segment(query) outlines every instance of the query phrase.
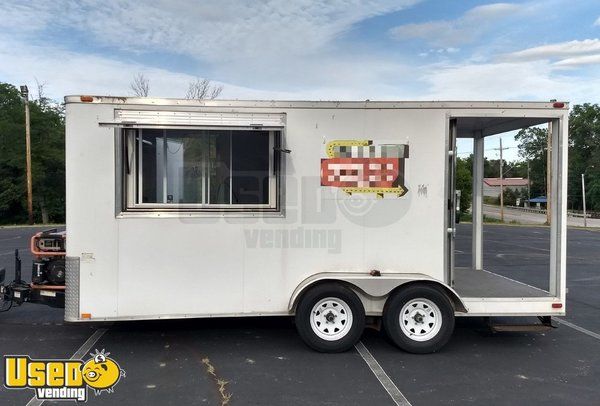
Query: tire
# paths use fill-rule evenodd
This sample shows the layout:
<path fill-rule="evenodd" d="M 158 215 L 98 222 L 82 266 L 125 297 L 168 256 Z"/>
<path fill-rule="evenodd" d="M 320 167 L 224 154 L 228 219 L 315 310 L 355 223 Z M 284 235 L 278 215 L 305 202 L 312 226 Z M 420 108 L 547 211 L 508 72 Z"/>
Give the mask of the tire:
<path fill-rule="evenodd" d="M 400 290 L 388 299 L 383 314 L 383 323 L 384 329 L 389 338 L 399 347 L 405 351 L 418 354 L 432 353 L 441 349 L 451 338 L 455 324 L 454 309 L 451 302 L 444 292 L 432 286 L 420 285 L 413 285 Z"/>
<path fill-rule="evenodd" d="M 334 283 L 326 283 L 311 288 L 303 294 L 296 309 L 295 322 L 298 333 L 304 342 L 311 348 L 317 351 L 333 353 L 347 351 L 357 343 L 363 332 L 365 324 L 365 312 L 361 301 L 353 291 L 343 285 Z"/>

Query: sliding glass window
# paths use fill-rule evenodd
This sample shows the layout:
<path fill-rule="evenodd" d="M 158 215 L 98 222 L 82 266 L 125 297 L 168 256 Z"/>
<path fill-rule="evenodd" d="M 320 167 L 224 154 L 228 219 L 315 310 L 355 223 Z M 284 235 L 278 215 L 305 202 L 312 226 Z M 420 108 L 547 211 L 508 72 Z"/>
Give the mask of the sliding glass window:
<path fill-rule="evenodd" d="M 277 131 L 243 130 L 226 130 L 136 129 L 138 130 L 123 130 L 126 201 L 127 208 L 132 210 L 155 209 L 178 210 L 243 211 L 277 210 L 279 158 L 278 148 L 281 133 Z"/>

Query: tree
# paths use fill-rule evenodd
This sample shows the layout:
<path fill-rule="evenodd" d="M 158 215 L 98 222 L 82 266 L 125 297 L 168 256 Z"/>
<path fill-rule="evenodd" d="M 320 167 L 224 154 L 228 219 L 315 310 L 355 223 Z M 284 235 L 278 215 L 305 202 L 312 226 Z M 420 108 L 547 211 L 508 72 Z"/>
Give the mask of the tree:
<path fill-rule="evenodd" d="M 45 88 L 47 83 L 45 82 L 41 82 L 36 78 L 34 78 L 36 83 L 37 97 L 36 101 L 40 106 L 44 106 L 48 104 L 50 101 L 45 95 Z"/>
<path fill-rule="evenodd" d="M 600 211 L 600 105 L 586 103 L 579 105 L 575 105 L 570 113 L 569 120 L 569 144 L 568 193 L 568 208 L 582 210 L 582 197 L 581 174 L 586 177 L 586 191 L 587 205 L 590 210 Z M 519 156 L 529 160 L 530 167 L 531 193 L 532 197 L 546 194 L 547 129 L 535 127 L 522 130 L 514 138 L 519 141 Z"/>
<path fill-rule="evenodd" d="M 31 110 L 32 171 L 33 186 L 34 190 L 33 199 L 36 213 L 36 221 L 49 222 L 64 222 L 65 215 L 65 126 L 63 106 L 52 102 L 45 98 L 34 100 Z"/>
<path fill-rule="evenodd" d="M 0 83 L 0 222 L 4 223 L 17 222 L 25 222 L 27 218 L 26 211 L 25 167 L 24 116 L 23 106 L 19 91 L 12 85 Z"/>
<path fill-rule="evenodd" d="M 46 99 L 42 92 L 41 98 L 30 102 L 31 128 L 32 169 L 34 216 L 36 222 L 43 220 L 54 222 L 65 222 L 65 193 L 64 114 L 63 107 Z M 0 83 L 0 224 L 27 222 L 26 197 L 24 106 L 17 87 L 4 83 Z"/>
<path fill-rule="evenodd" d="M 515 136 L 515 140 L 519 142 L 518 146 L 519 150 L 519 156 L 529 162 L 530 171 L 529 176 L 532 197 L 546 195 L 546 174 L 547 152 L 547 141 L 548 133 L 546 128 L 532 127 L 520 130 Z"/>
<path fill-rule="evenodd" d="M 507 163 L 504 169 L 504 176 L 508 178 L 509 177 L 522 178 L 526 178 L 528 177 L 527 161 L 512 161 Z"/>
<path fill-rule="evenodd" d="M 150 83 L 149 79 L 145 77 L 144 73 L 137 73 L 134 77 L 130 84 L 130 88 L 136 97 L 148 97 L 149 93 L 149 83 Z"/>
<path fill-rule="evenodd" d="M 505 188 L 503 194 L 503 196 L 504 204 L 508 206 L 515 206 L 518 198 L 522 199 L 527 197 L 526 196 L 526 192 L 522 189 L 518 189 L 514 190 L 511 188 Z"/>
<path fill-rule="evenodd" d="M 484 177 L 487 178 L 492 178 L 499 177 L 500 165 L 500 160 L 498 159 L 492 159 L 484 158 Z M 506 165 L 506 162 L 504 162 L 504 165 Z"/>
<path fill-rule="evenodd" d="M 466 159 L 458 157 L 456 163 L 456 189 L 461 191 L 460 206 L 460 211 L 464 213 L 468 211 L 471 205 L 472 193 L 472 156 Z"/>
<path fill-rule="evenodd" d="M 197 79 L 189 83 L 188 89 L 185 96 L 186 99 L 196 99 L 200 100 L 205 99 L 214 99 L 218 97 L 221 93 L 224 87 L 220 85 L 213 85 L 210 80 L 206 79 L 201 79 L 197 78 Z"/>
<path fill-rule="evenodd" d="M 587 103 L 574 106 L 569 118 L 569 172 L 568 189 L 570 203 L 569 207 L 582 210 L 582 196 L 581 173 L 586 177 L 586 201 L 588 209 L 596 211 L 600 210 L 600 105 Z"/>
<path fill-rule="evenodd" d="M 523 161 L 513 161 L 509 162 L 503 159 L 503 175 L 505 178 L 512 177 L 520 177 L 527 178 L 527 163 Z M 500 159 L 492 159 L 484 158 L 484 177 L 489 178 L 496 178 L 500 176 Z"/>

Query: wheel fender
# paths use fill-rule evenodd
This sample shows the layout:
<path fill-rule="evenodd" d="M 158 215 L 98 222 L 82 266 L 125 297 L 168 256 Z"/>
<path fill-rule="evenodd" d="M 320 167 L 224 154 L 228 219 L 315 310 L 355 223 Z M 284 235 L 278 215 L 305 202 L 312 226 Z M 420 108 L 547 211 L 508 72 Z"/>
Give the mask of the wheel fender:
<path fill-rule="evenodd" d="M 467 313 L 468 309 L 456 291 L 445 284 L 424 274 L 382 273 L 381 276 L 373 276 L 367 273 L 347 273 L 326 272 L 313 275 L 303 280 L 295 289 L 289 301 L 288 310 L 291 314 L 294 312 L 300 298 L 305 291 L 316 284 L 328 281 L 335 282 L 341 282 L 353 288 L 363 294 L 375 298 L 381 298 L 386 296 L 399 287 L 407 284 L 418 283 L 432 284 L 441 288 L 451 300 L 454 306 L 456 311 Z"/>

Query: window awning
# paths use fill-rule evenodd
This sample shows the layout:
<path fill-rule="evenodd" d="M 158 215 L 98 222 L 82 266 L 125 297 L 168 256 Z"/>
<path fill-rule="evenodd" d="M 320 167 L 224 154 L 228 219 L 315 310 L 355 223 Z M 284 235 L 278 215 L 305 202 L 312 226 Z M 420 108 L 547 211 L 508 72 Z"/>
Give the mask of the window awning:
<path fill-rule="evenodd" d="M 135 110 L 116 109 L 115 112 L 115 122 L 100 122 L 99 126 L 135 128 L 145 128 L 152 127 L 157 128 L 168 127 L 173 128 L 214 127 L 274 129 L 280 129 L 285 127 L 285 114 L 281 113 L 250 113 L 228 112 L 199 112 L 177 111 Z"/>

